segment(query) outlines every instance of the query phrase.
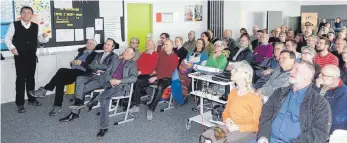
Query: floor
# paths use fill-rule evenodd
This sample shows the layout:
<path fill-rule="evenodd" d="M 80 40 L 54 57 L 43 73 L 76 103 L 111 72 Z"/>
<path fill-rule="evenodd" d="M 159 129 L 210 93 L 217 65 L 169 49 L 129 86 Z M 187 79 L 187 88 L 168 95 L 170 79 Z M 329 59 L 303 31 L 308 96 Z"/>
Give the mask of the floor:
<path fill-rule="evenodd" d="M 1 105 L 1 143 L 17 143 L 21 142 L 26 143 L 92 143 L 96 142 L 109 143 L 197 143 L 199 136 L 203 131 L 204 127 L 194 123 L 191 124 L 191 129 L 188 131 L 185 126 L 187 119 L 198 114 L 198 113 L 191 110 L 195 105 L 192 100 L 189 100 L 188 104 L 182 107 L 177 107 L 162 113 L 158 110 L 154 114 L 154 119 L 151 121 L 146 120 L 145 106 L 140 107 L 141 111 L 135 114 L 136 118 L 133 122 L 122 124 L 117 126 L 111 125 L 107 134 L 101 139 L 96 137 L 99 123 L 99 116 L 96 115 L 98 108 L 90 112 L 82 111 L 79 118 L 71 122 L 59 122 L 59 119 L 65 116 L 69 113 L 68 107 L 71 103 L 69 101 L 70 96 L 65 96 L 63 106 L 64 110 L 55 117 L 50 117 L 48 114 L 53 104 L 54 96 L 49 96 L 44 99 L 39 100 L 44 104 L 40 107 L 36 107 L 25 104 L 26 112 L 22 114 L 17 113 L 15 103 L 7 103 Z M 117 116 L 110 119 L 110 124 L 117 120 Z M 165 107 L 161 104 L 157 109 Z"/>

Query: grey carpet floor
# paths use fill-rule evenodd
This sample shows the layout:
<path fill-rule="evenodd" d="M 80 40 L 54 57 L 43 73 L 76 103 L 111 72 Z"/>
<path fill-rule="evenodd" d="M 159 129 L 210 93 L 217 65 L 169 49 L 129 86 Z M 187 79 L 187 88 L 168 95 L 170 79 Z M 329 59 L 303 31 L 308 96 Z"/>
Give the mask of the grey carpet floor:
<path fill-rule="evenodd" d="M 140 112 L 135 114 L 136 118 L 134 121 L 115 126 L 111 125 L 108 133 L 101 139 L 95 137 L 98 131 L 99 120 L 99 116 L 96 116 L 98 108 L 90 112 L 82 111 L 79 118 L 71 122 L 59 122 L 59 119 L 66 116 L 69 112 L 68 106 L 72 103 L 69 102 L 69 96 L 64 96 L 63 111 L 55 117 L 50 117 L 48 114 L 53 104 L 54 96 L 49 96 L 44 99 L 38 99 L 44 104 L 40 107 L 35 107 L 25 104 L 26 112 L 22 114 L 17 113 L 15 103 L 7 103 L 1 105 L 1 142 L 4 143 L 92 143 L 96 142 L 109 143 L 197 143 L 199 136 L 205 128 L 196 123 L 191 123 L 191 129 L 188 131 L 185 126 L 187 119 L 198 114 L 190 109 L 195 106 L 192 100 L 189 101 L 188 105 L 172 109 L 165 112 L 159 112 L 159 109 L 153 114 L 154 118 L 152 121 L 147 121 L 146 118 L 145 106 L 140 106 Z M 117 116 L 110 118 L 110 124 L 117 120 Z M 163 105 L 159 105 L 157 109 L 163 108 Z"/>

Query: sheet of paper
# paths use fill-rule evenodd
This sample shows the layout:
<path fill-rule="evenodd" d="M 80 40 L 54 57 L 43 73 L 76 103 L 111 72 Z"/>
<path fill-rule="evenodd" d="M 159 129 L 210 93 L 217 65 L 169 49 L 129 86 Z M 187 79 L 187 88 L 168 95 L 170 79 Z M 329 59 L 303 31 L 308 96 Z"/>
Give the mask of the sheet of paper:
<path fill-rule="evenodd" d="M 106 17 L 110 16 L 110 17 L 114 16 L 121 17 L 123 16 L 123 2 L 120 0 L 113 0 L 115 1 L 107 0 L 100 0 L 99 3 L 100 17 Z"/>
<path fill-rule="evenodd" d="M 94 27 L 87 27 L 86 30 L 86 39 L 94 39 Z"/>
<path fill-rule="evenodd" d="M 105 39 L 110 38 L 114 39 L 115 41 L 121 45 L 123 42 L 123 40 L 121 36 L 121 24 L 120 17 L 104 17 L 104 33 Z"/>
<path fill-rule="evenodd" d="M 103 30 L 103 19 L 95 19 L 95 30 Z"/>
<path fill-rule="evenodd" d="M 74 41 L 74 29 L 56 29 L 56 42 L 63 42 Z"/>
<path fill-rule="evenodd" d="M 14 21 L 13 16 L 13 8 L 12 1 L 8 0 L 1 0 L 1 22 L 12 22 Z"/>
<path fill-rule="evenodd" d="M 100 34 L 95 34 L 94 38 L 96 41 L 98 45 L 100 42 Z"/>
<path fill-rule="evenodd" d="M 75 41 L 83 41 L 84 39 L 84 30 L 82 29 L 75 29 Z"/>
<path fill-rule="evenodd" d="M 54 0 L 54 8 L 72 8 L 72 0 Z"/>

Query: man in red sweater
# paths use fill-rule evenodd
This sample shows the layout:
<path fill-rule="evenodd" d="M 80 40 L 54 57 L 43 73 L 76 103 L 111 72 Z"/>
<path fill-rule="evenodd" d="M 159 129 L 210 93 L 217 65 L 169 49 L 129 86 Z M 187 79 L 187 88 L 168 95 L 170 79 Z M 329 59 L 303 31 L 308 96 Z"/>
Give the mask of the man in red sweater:
<path fill-rule="evenodd" d="M 165 88 L 166 89 L 169 85 L 170 87 L 171 79 L 173 73 L 177 67 L 178 63 L 178 57 L 174 52 L 173 50 L 174 44 L 172 40 L 169 39 L 165 41 L 163 52 L 159 52 L 159 58 L 158 63 L 154 71 L 151 75 L 151 78 L 148 79 L 148 82 L 140 85 L 135 88 L 135 91 L 138 91 L 147 87 L 151 84 L 157 85 L 153 99 L 149 105 L 148 104 L 147 117 L 148 120 L 152 120 L 153 116 L 152 117 L 152 112 L 154 112 L 158 103 L 159 103 L 162 94 Z M 142 97 L 141 93 L 136 93 L 134 94 L 139 94 L 134 97 Z"/>
<path fill-rule="evenodd" d="M 319 54 L 315 57 L 314 62 L 321 66 L 322 69 L 325 65 L 331 64 L 334 65 L 339 66 L 339 61 L 337 57 L 328 51 L 329 46 L 330 48 L 330 43 L 329 39 L 322 37 L 320 39 L 319 37 L 318 43 L 316 47 L 316 50 Z"/>
<path fill-rule="evenodd" d="M 159 59 L 159 55 L 155 50 L 155 44 L 153 40 L 147 40 L 146 45 L 146 51 L 142 53 L 136 63 L 137 63 L 138 75 L 139 75 L 138 78 L 137 82 L 135 84 L 133 97 L 132 99 L 134 104 L 130 111 L 131 112 L 139 112 L 139 109 L 140 99 L 142 95 L 141 92 L 144 88 L 136 88 L 139 87 L 143 87 L 143 85 L 147 85 L 148 83 L 149 78 L 151 78 L 151 75 L 154 71 L 157 65 Z"/>

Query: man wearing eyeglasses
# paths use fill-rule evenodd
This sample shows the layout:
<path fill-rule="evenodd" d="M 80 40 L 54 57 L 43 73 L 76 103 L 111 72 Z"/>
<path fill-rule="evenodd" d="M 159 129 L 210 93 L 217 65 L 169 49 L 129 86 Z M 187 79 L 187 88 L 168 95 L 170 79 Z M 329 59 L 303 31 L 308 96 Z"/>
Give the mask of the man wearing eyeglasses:
<path fill-rule="evenodd" d="M 316 81 L 316 86 L 321 88 L 320 94 L 326 98 L 330 104 L 330 105 L 332 112 L 332 126 L 330 132 L 330 134 L 332 134 L 334 130 L 338 129 L 347 130 L 347 109 L 346 111 L 347 105 L 347 87 L 342 81 L 340 77 L 340 72 L 339 68 L 335 65 L 326 65 L 322 70 L 321 74 L 320 74 L 318 79 Z"/>
<path fill-rule="evenodd" d="M 340 38 L 338 39 L 337 39 L 335 43 L 336 47 L 336 51 L 334 51 L 331 53 L 337 57 L 339 61 L 339 65 L 340 69 L 342 69 L 344 65 L 344 62 L 342 56 L 343 51 L 346 45 L 346 41 L 344 39 Z"/>
<path fill-rule="evenodd" d="M 135 55 L 132 60 L 135 61 L 137 61 L 139 58 L 141 54 L 138 48 L 140 42 L 139 38 L 135 37 L 132 37 L 130 41 L 130 46 L 128 47 L 135 49 Z"/>

